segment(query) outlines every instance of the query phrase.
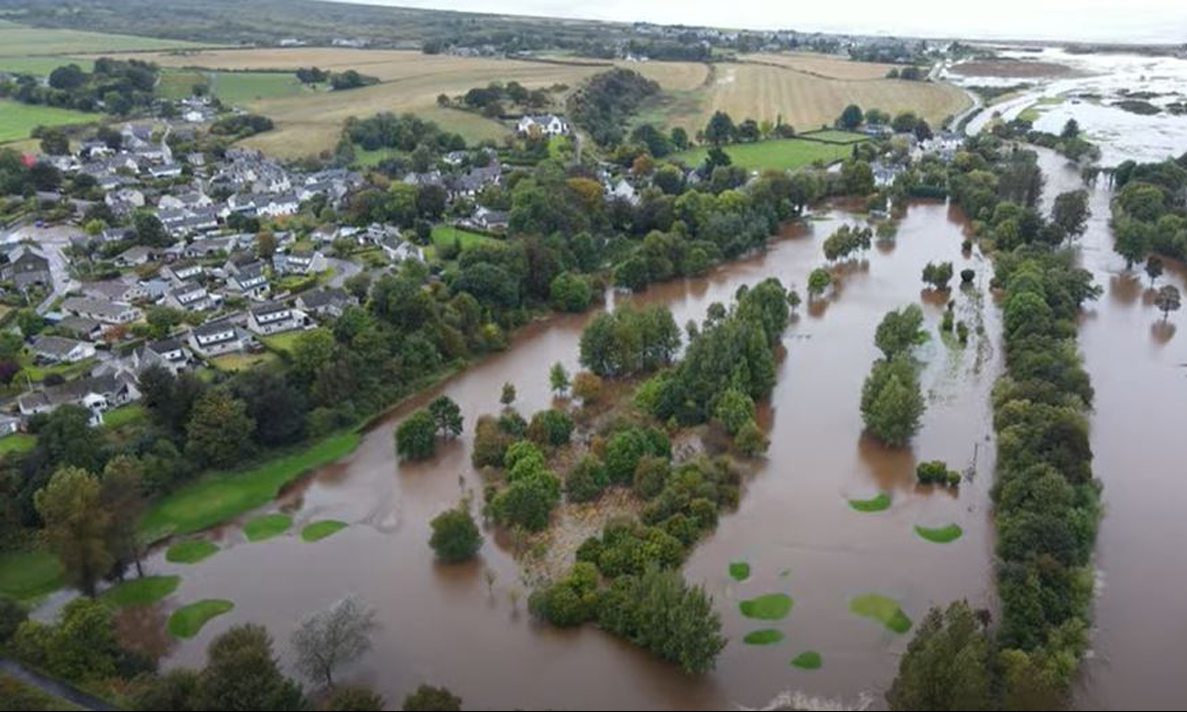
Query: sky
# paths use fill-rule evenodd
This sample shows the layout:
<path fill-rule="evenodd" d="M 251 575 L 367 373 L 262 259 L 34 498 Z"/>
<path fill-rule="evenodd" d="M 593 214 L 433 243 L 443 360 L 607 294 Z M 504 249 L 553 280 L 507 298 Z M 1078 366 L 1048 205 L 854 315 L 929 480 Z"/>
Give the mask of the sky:
<path fill-rule="evenodd" d="M 346 0 L 369 4 L 630 22 L 636 21 L 766 30 L 783 29 L 887 35 L 984 39 L 1035 39 L 1138 43 L 1187 43 L 1187 0 L 844 0 L 840 2 L 820 2 L 816 0 L 592 0 L 582 3 L 571 0 Z"/>

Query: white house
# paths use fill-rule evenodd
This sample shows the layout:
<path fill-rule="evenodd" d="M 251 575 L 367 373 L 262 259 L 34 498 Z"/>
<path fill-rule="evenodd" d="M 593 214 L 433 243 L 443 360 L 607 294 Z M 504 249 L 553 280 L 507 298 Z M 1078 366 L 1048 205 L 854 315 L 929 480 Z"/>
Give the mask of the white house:
<path fill-rule="evenodd" d="M 247 346 L 248 336 L 234 324 L 229 321 L 225 320 L 197 326 L 190 330 L 188 338 L 191 349 L 202 356 L 209 357 L 242 350 Z"/>
<path fill-rule="evenodd" d="M 200 311 L 210 308 L 213 304 L 211 297 L 205 287 L 197 283 L 192 283 L 173 288 L 165 294 L 165 304 L 173 308 L 191 311 Z"/>
<path fill-rule="evenodd" d="M 537 132 L 548 136 L 565 135 L 570 133 L 570 126 L 566 120 L 554 114 L 547 114 L 543 115 L 526 115 L 521 118 L 517 126 L 517 132 L 522 135 L 528 135 Z"/>
<path fill-rule="evenodd" d="M 48 363 L 75 363 L 93 357 L 96 352 L 95 346 L 88 342 L 56 336 L 42 335 L 35 339 L 30 349 L 38 360 Z"/>
<path fill-rule="evenodd" d="M 274 334 L 300 328 L 305 322 L 306 317 L 304 313 L 290 306 L 276 302 L 271 302 L 249 309 L 248 328 L 258 334 Z"/>
<path fill-rule="evenodd" d="M 137 371 L 140 372 L 152 366 L 161 366 L 176 374 L 188 365 L 190 355 L 184 344 L 177 338 L 169 338 L 163 340 L 152 342 L 134 352 L 133 357 L 133 363 Z"/>
<path fill-rule="evenodd" d="M 77 316 L 93 319 L 102 323 L 112 325 L 126 324 L 136 321 L 141 315 L 140 310 L 126 303 L 85 297 L 69 297 L 63 301 L 61 308 L 64 312 Z"/>
<path fill-rule="evenodd" d="M 315 274 L 325 271 L 328 267 L 326 259 L 320 251 L 306 252 L 276 253 L 273 257 L 273 269 L 279 274 L 299 274 L 306 275 Z"/>

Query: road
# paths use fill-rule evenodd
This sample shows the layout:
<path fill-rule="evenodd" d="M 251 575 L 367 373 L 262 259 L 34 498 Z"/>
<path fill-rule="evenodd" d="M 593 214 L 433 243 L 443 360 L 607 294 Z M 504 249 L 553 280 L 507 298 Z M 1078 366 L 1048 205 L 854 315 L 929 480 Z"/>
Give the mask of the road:
<path fill-rule="evenodd" d="M 51 695 L 62 699 L 84 709 L 103 711 L 119 709 L 103 700 L 83 692 L 70 685 L 42 675 L 25 667 L 18 662 L 4 658 L 0 658 L 0 673 L 8 675 Z"/>

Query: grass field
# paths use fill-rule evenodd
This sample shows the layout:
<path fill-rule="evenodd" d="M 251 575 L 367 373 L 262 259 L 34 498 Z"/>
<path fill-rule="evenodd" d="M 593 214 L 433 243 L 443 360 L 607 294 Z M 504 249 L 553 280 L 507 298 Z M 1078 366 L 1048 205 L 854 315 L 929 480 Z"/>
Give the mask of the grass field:
<path fill-rule="evenodd" d="M 50 593 L 61 587 L 63 583 L 62 572 L 58 559 L 49 552 L 39 551 L 0 552 L 0 595 L 19 601 L 28 601 Z"/>
<path fill-rule="evenodd" d="M 918 525 L 914 527 L 917 534 L 926 540 L 935 543 L 949 543 L 961 537 L 963 533 L 962 529 L 959 525 L 951 524 L 942 527 L 934 528 L 923 527 Z"/>
<path fill-rule="evenodd" d="M 47 693 L 36 687 L 8 674 L 0 674 L 0 698 L 3 702 L 5 710 L 44 710 L 67 711 L 80 710 L 84 709 L 56 696 Z"/>
<path fill-rule="evenodd" d="M 319 541 L 340 531 L 348 526 L 345 522 L 334 520 L 322 520 L 310 524 L 304 527 L 301 532 L 301 537 L 304 542 L 314 542 Z"/>
<path fill-rule="evenodd" d="M 210 91 L 225 104 L 236 105 L 246 105 L 253 102 L 312 93 L 316 91 L 305 86 L 296 78 L 295 74 L 272 72 L 214 72 L 209 74 Z"/>
<path fill-rule="evenodd" d="M 219 549 L 217 545 L 205 539 L 194 539 L 190 540 L 177 542 L 169 547 L 166 553 L 166 560 L 172 563 L 195 564 L 217 553 Z"/>
<path fill-rule="evenodd" d="M 149 576 L 147 577 L 129 579 L 112 587 L 102 594 L 101 599 L 106 602 L 116 607 L 145 606 L 153 604 L 172 594 L 177 588 L 180 583 L 180 576 Z"/>
<path fill-rule="evenodd" d="M 724 148 L 734 164 L 752 170 L 774 169 L 781 170 L 798 169 L 821 161 L 827 164 L 848 157 L 852 151 L 851 146 L 792 138 L 763 141 L 754 143 L 729 145 Z M 703 146 L 672 155 L 670 159 L 682 161 L 689 166 L 699 166 L 708 155 L 709 148 Z"/>
<path fill-rule="evenodd" d="M 168 620 L 168 630 L 174 637 L 186 639 L 191 638 L 199 633 L 204 625 L 211 619 L 228 612 L 233 609 L 234 605 L 231 601 L 220 599 L 206 599 L 188 605 L 174 611 Z"/>
<path fill-rule="evenodd" d="M 743 561 L 738 562 L 731 562 L 728 567 L 728 571 L 730 576 L 733 580 L 741 582 L 747 580 L 750 576 L 751 570 L 750 563 Z"/>
<path fill-rule="evenodd" d="M 432 228 L 431 239 L 434 246 L 439 248 L 451 244 L 456 240 L 460 240 L 462 249 L 465 250 L 475 246 L 490 242 L 495 242 L 494 238 L 448 225 L 437 225 Z"/>
<path fill-rule="evenodd" d="M 800 135 L 800 137 L 811 140 L 837 144 L 850 145 L 868 140 L 870 138 L 864 134 L 853 132 L 831 129 L 808 132 Z"/>
<path fill-rule="evenodd" d="M 814 670 L 819 669 L 823 663 L 822 655 L 816 651 L 804 651 L 790 661 L 790 665 L 805 670 Z"/>
<path fill-rule="evenodd" d="M 170 69 L 161 72 L 156 89 L 157 93 L 164 98 L 174 100 L 182 99 L 192 95 L 194 84 L 206 86 L 210 85 L 207 73 L 198 70 Z"/>
<path fill-rule="evenodd" d="M 103 423 L 110 428 L 118 428 L 129 424 L 138 423 L 144 421 L 146 417 L 146 412 L 141 404 L 134 403 L 129 404 L 104 413 Z"/>
<path fill-rule="evenodd" d="M 763 620 L 781 620 L 789 614 L 793 606 L 793 599 L 787 595 L 782 593 L 764 594 L 754 599 L 743 600 L 739 602 L 739 609 L 742 615 L 751 618 Z"/>
<path fill-rule="evenodd" d="M 775 65 L 796 71 L 827 78 L 850 80 L 868 80 L 884 78 L 891 68 L 896 68 L 896 65 L 853 61 L 843 57 L 818 53 L 802 52 L 773 54 L 768 53 L 743 55 L 738 58 L 743 61 Z"/>
<path fill-rule="evenodd" d="M 202 530 L 267 503 L 275 498 L 281 487 L 308 471 L 340 459 L 354 450 L 360 441 L 360 435 L 352 431 L 327 438 L 309 447 L 244 471 L 220 473 L 205 477 L 156 502 L 141 520 L 141 528 L 149 541 L 171 534 L 183 534 Z"/>
<path fill-rule="evenodd" d="M 0 100 L 0 143 L 29 138 L 31 130 L 40 125 L 51 126 L 94 123 L 104 117 L 100 114 L 80 112 L 61 108 L 26 104 L 9 100 Z"/>
<path fill-rule="evenodd" d="M 0 56 L 0 72 L 23 73 L 39 76 L 46 76 L 58 67 L 73 63 L 89 73 L 93 68 L 93 61 L 88 59 L 72 58 L 67 56 L 53 57 L 32 56 L 28 57 L 10 56 Z"/>
<path fill-rule="evenodd" d="M 0 439 L 0 456 L 14 452 L 18 453 L 30 451 L 36 444 L 36 437 L 30 434 L 18 432 Z"/>
<path fill-rule="evenodd" d="M 891 504 L 891 499 L 889 495 L 885 493 L 880 493 L 873 498 L 864 500 L 855 499 L 849 500 L 850 507 L 856 511 L 868 513 L 883 511 L 889 508 Z"/>
<path fill-rule="evenodd" d="M 116 34 L 106 34 L 72 30 L 38 28 L 6 23 L 0 26 L 0 56 L 37 56 L 79 53 L 107 53 L 204 47 L 199 43 Z"/>
<path fill-rule="evenodd" d="M 784 638 L 784 634 L 780 631 L 773 629 L 760 629 L 746 634 L 743 638 L 743 642 L 748 645 L 772 645 L 781 642 Z"/>
<path fill-rule="evenodd" d="M 857 615 L 875 620 L 879 622 L 890 631 L 901 634 L 905 633 L 912 627 L 912 622 L 896 601 L 883 595 L 870 593 L 857 596 L 850 601 L 850 610 Z"/>
<path fill-rule="evenodd" d="M 255 542 L 262 541 L 278 536 L 286 532 L 292 526 L 292 517 L 286 514 L 274 513 L 254 518 L 247 522 L 243 528 L 244 533 L 249 541 Z"/>
<path fill-rule="evenodd" d="M 273 353 L 265 351 L 258 353 L 228 353 L 210 359 L 209 363 L 220 371 L 234 372 L 272 361 L 278 357 Z"/>
<path fill-rule="evenodd" d="M 294 343 L 306 332 L 303 330 L 292 331 L 266 336 L 260 338 L 261 342 L 268 348 L 279 353 L 288 353 L 292 350 Z"/>

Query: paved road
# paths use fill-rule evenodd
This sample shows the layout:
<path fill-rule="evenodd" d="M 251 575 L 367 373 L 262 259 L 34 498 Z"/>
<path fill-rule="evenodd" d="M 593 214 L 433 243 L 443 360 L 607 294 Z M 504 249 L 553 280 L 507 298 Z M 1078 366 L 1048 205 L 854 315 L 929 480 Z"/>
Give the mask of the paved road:
<path fill-rule="evenodd" d="M 37 688 L 46 693 L 65 700 L 83 709 L 103 711 L 113 711 L 119 709 L 105 701 L 83 692 L 65 683 L 44 676 L 25 667 L 19 663 L 5 658 L 0 658 L 0 671 L 27 684 Z"/>

